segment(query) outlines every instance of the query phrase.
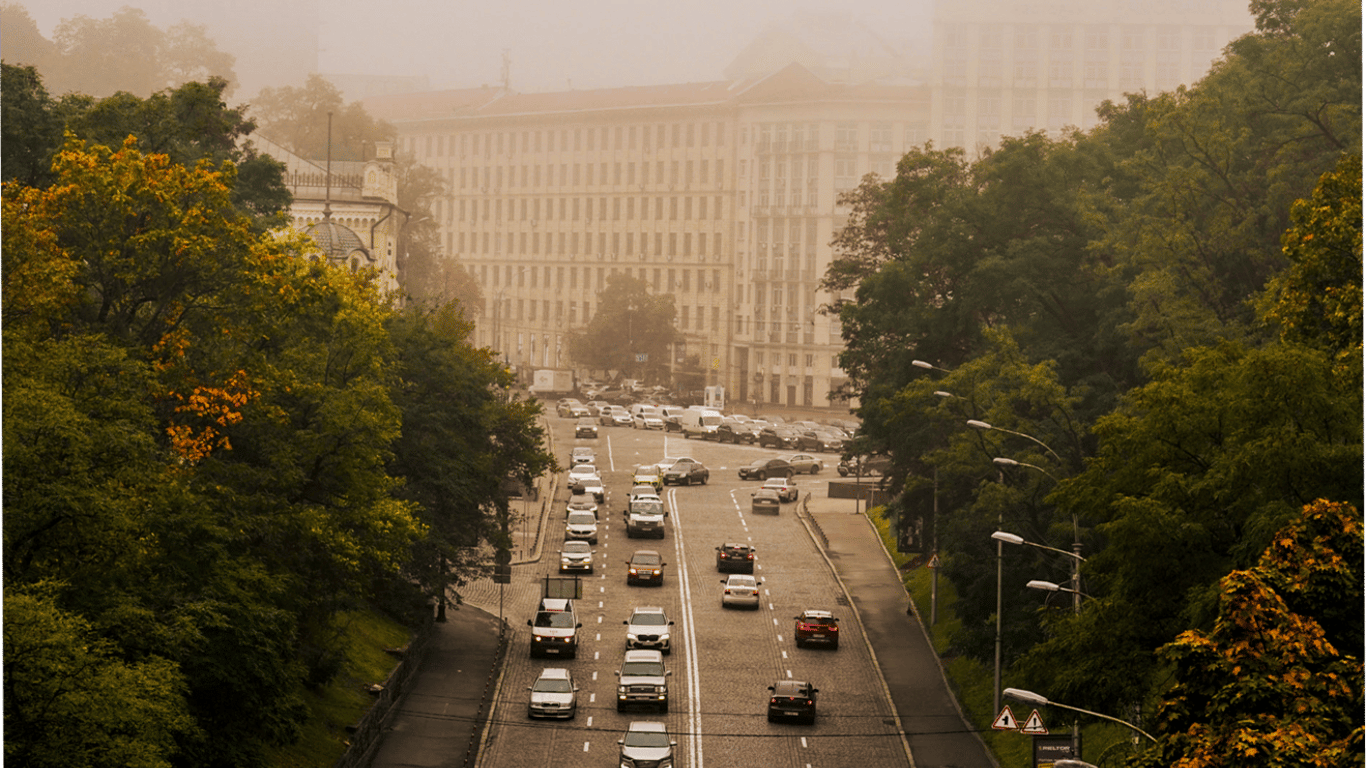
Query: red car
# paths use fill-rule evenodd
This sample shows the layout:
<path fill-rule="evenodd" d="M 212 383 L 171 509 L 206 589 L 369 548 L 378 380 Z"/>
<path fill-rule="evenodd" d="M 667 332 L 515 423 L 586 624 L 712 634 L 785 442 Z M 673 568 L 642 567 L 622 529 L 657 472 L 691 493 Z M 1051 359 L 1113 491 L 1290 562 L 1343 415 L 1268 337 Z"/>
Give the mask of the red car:
<path fill-rule="evenodd" d="M 809 643 L 825 643 L 837 649 L 839 644 L 839 632 L 838 619 L 833 616 L 831 612 L 823 610 L 808 610 L 795 617 L 794 639 L 797 646 L 802 647 Z"/>

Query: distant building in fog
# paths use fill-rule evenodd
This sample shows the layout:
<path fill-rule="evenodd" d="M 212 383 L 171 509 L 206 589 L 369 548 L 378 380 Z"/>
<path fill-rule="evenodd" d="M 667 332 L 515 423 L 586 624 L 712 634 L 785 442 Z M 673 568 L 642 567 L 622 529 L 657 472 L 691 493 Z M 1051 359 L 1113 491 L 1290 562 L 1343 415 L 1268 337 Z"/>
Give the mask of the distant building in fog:
<path fill-rule="evenodd" d="M 1183 0 L 954 0 L 936 3 L 934 21 L 932 135 L 938 144 L 976 149 L 997 144 L 1002 135 L 1020 135 L 1033 128 L 1055 132 L 1069 125 L 1087 129 L 1097 124 L 1095 109 L 1105 99 L 1122 102 L 1124 93 L 1169 91 L 1202 78 L 1227 43 L 1254 28 L 1246 0 L 1210 0 L 1194 3 Z"/>
<path fill-rule="evenodd" d="M 400 150 L 444 174 L 451 194 L 435 208 L 445 249 L 471 272 L 487 297 L 477 321 L 476 342 L 503 352 L 522 368 L 567 368 L 566 333 L 586 326 L 609 275 L 620 272 L 644 279 L 653 292 L 674 296 L 684 342 L 671 363 L 696 356 L 709 383 L 725 385 L 731 401 L 822 407 L 830 404 L 828 393 L 846 379 L 835 358 L 842 346 L 839 322 L 816 311 L 836 299 L 817 286 L 832 258 L 828 243 L 848 213 L 835 199 L 871 171 L 890 179 L 901 152 L 925 140 L 930 118 L 929 90 L 917 84 L 829 83 L 796 63 L 766 76 L 706 83 L 528 94 L 486 88 L 366 99 L 367 111 L 398 126 Z"/>
<path fill-rule="evenodd" d="M 293 196 L 289 212 L 293 229 L 310 235 L 330 262 L 352 269 L 373 268 L 379 270 L 381 288 L 390 291 L 398 290 L 396 248 L 399 228 L 406 223 L 407 215 L 397 207 L 397 180 L 393 172 L 392 148 L 386 141 L 376 145 L 376 159 L 361 162 L 331 161 L 330 181 L 326 160 L 307 160 L 259 135 L 253 135 L 250 140 L 260 152 L 286 164 L 284 182 Z"/>

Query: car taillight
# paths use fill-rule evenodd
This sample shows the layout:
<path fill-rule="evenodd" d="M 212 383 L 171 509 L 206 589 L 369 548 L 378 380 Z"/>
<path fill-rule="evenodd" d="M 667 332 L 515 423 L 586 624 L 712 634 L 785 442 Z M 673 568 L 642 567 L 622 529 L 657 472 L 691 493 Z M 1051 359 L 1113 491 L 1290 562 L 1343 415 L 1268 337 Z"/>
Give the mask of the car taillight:
<path fill-rule="evenodd" d="M 754 555 L 755 554 L 751 553 L 747 555 L 747 559 L 751 559 L 750 560 L 754 559 Z"/>

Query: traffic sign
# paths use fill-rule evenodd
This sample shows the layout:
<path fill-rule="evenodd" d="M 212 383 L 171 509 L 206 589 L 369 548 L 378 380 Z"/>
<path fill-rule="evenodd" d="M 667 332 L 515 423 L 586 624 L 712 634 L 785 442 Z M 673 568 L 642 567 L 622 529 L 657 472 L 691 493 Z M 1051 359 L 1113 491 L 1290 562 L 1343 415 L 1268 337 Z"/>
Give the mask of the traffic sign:
<path fill-rule="evenodd" d="M 1009 705 L 1005 705 L 998 716 L 992 724 L 992 728 L 998 730 L 1018 730 L 1020 726 Z"/>
<path fill-rule="evenodd" d="M 927 565 L 928 568 L 933 569 L 938 569 L 940 566 L 940 561 L 936 552 L 931 558 Z"/>
<path fill-rule="evenodd" d="M 1020 730 L 1024 733 L 1039 735 L 1045 735 L 1049 733 L 1042 721 L 1039 711 L 1034 709 L 1025 724 Z"/>

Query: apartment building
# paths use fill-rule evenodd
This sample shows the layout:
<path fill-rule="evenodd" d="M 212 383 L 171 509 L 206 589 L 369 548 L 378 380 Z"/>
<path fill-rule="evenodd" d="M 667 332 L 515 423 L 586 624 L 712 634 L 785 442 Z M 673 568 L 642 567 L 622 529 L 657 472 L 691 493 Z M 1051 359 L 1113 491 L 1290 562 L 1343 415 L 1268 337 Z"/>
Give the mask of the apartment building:
<path fill-rule="evenodd" d="M 486 299 L 476 320 L 476 343 L 494 348 L 520 368 L 568 368 L 566 334 L 587 325 L 609 276 L 621 272 L 644 280 L 652 291 L 673 296 L 683 341 L 670 363 L 697 356 L 710 383 L 726 386 L 731 401 L 824 407 L 844 376 L 836 357 L 842 345 L 838 322 L 817 311 L 833 299 L 817 286 L 831 258 L 829 239 L 848 213 L 837 205 L 837 192 L 855 187 L 866 172 L 892 177 L 896 159 L 910 144 L 921 142 L 929 121 L 928 90 L 919 85 L 829 84 L 796 63 L 763 78 L 529 95 L 488 88 L 366 99 L 366 109 L 399 127 L 399 149 L 443 174 L 450 194 L 435 208 L 445 251 L 461 262 L 481 285 Z"/>
<path fill-rule="evenodd" d="M 1246 0 L 1210 0 L 1196 4 L 1179 0 L 956 0 L 936 3 L 934 19 L 932 135 L 938 144 L 976 149 L 995 146 L 1002 135 L 1019 135 L 1033 128 L 1056 132 L 1069 125 L 1087 129 L 1097 124 L 1095 108 L 1106 99 L 1122 103 L 1125 93 L 1169 91 L 1202 78 L 1227 43 L 1254 28 Z"/>

